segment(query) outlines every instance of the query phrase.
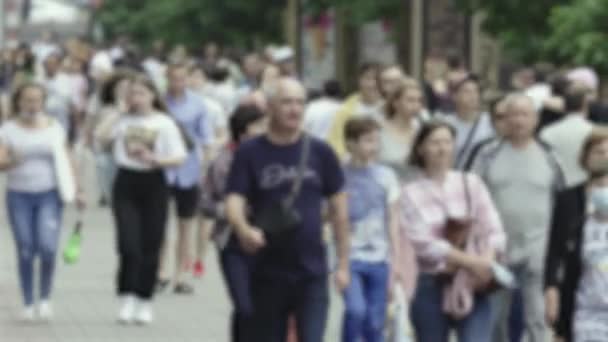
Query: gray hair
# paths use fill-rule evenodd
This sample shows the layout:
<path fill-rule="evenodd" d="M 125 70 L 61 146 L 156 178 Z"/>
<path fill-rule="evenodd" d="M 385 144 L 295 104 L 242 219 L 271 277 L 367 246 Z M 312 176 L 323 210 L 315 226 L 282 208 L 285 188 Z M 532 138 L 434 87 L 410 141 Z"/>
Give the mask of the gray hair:
<path fill-rule="evenodd" d="M 538 114 L 538 110 L 536 109 L 534 100 L 529 96 L 527 94 L 520 92 L 516 92 L 518 93 L 512 93 L 506 96 L 504 100 L 503 99 L 507 112 L 510 112 L 515 104 L 523 102 L 528 102 L 531 106 L 534 112 Z"/>
<path fill-rule="evenodd" d="M 276 101 L 279 96 L 281 88 L 286 84 L 296 84 L 301 87 L 305 90 L 304 86 L 302 84 L 298 79 L 291 77 L 287 77 L 283 76 L 278 79 L 275 84 L 268 88 L 269 89 L 264 89 L 264 93 L 269 103 Z"/>

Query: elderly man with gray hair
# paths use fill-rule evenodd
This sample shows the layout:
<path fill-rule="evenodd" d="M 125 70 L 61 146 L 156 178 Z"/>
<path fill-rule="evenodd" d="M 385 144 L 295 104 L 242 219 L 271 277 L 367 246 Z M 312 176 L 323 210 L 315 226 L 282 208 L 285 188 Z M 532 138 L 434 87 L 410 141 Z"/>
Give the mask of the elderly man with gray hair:
<path fill-rule="evenodd" d="M 509 134 L 484 147 L 479 153 L 473 163 L 473 171 L 479 174 L 486 183 L 503 221 L 508 240 L 506 262 L 516 276 L 523 296 L 525 328 L 531 342 L 544 342 L 548 331 L 545 324 L 543 294 L 543 265 L 553 202 L 555 193 L 563 187 L 565 182 L 560 164 L 550 147 L 535 137 L 535 130 L 539 120 L 539 116 L 530 97 L 522 94 L 513 94 L 506 98 L 507 122 Z M 509 331 L 508 320 L 511 304 L 511 291 L 502 290 L 496 294 L 495 308 L 497 323 L 494 341 L 509 341 L 509 335 L 520 336 L 522 331 Z"/>
<path fill-rule="evenodd" d="M 343 171 L 336 155 L 327 144 L 304 133 L 302 127 L 306 93 L 303 87 L 297 80 L 284 78 L 278 81 L 276 91 L 269 94 L 269 127 L 266 135 L 252 139 L 240 145 L 235 154 L 227 184 L 226 213 L 244 251 L 253 255 L 256 260 L 252 276 L 253 314 L 243 333 L 252 341 L 277 342 L 285 341 L 288 314 L 294 312 L 297 324 L 298 342 L 323 342 L 329 302 L 328 265 L 322 235 L 322 206 L 326 199 L 329 206 L 329 211 L 337 242 L 338 262 L 336 281 L 339 291 L 344 290 L 349 282 L 349 230 Z"/>

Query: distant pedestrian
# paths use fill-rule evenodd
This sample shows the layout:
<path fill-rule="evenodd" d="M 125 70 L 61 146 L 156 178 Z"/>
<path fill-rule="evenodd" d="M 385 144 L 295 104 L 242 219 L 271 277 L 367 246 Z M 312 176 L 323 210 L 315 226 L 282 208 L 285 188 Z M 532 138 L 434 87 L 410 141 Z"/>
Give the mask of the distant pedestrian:
<path fill-rule="evenodd" d="M 225 146 L 211 164 L 205 178 L 204 189 L 202 193 L 202 212 L 209 218 L 215 220 L 212 237 L 218 248 L 220 264 L 233 307 L 230 330 L 232 342 L 239 342 L 246 341 L 247 337 L 243 333 L 243 327 L 253 312 L 253 306 L 251 298 L 251 277 L 253 270 L 253 258 L 242 251 L 237 238 L 229 224 L 225 215 L 224 204 L 226 183 L 235 152 L 240 144 L 263 133 L 266 127 L 266 117 L 256 106 L 240 106 L 233 114 L 230 120 L 231 142 Z"/>

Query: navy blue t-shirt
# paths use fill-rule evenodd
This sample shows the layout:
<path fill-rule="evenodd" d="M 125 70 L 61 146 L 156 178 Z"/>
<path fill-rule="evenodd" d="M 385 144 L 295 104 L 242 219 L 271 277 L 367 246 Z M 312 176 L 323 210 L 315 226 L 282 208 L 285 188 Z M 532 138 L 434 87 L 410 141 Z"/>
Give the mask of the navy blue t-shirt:
<path fill-rule="evenodd" d="M 301 191 L 295 201 L 294 208 L 299 214 L 301 223 L 294 233 L 278 242 L 270 239 L 267 246 L 257 255 L 256 272 L 274 276 L 301 277 L 321 275 L 327 273 L 326 252 L 322 237 L 322 221 L 321 212 L 323 200 L 342 191 L 344 183 L 344 174 L 337 157 L 331 148 L 321 140 L 310 137 L 310 151 Z M 289 194 L 298 172 L 298 167 L 303 146 L 303 138 L 291 145 L 275 145 L 265 135 L 250 140 L 240 145 L 236 152 L 227 183 L 227 193 L 240 194 L 246 198 L 253 213 L 263 210 L 264 206 L 286 198 Z"/>

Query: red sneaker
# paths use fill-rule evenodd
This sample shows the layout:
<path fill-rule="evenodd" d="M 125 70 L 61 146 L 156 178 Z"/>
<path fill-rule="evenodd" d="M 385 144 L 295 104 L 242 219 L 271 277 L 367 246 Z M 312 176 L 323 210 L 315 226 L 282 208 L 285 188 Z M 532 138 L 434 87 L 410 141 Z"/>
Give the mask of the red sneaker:
<path fill-rule="evenodd" d="M 204 265 L 202 261 L 199 260 L 195 262 L 194 267 L 194 272 L 193 270 L 194 277 L 199 278 L 200 278 L 204 275 L 205 269 Z"/>

